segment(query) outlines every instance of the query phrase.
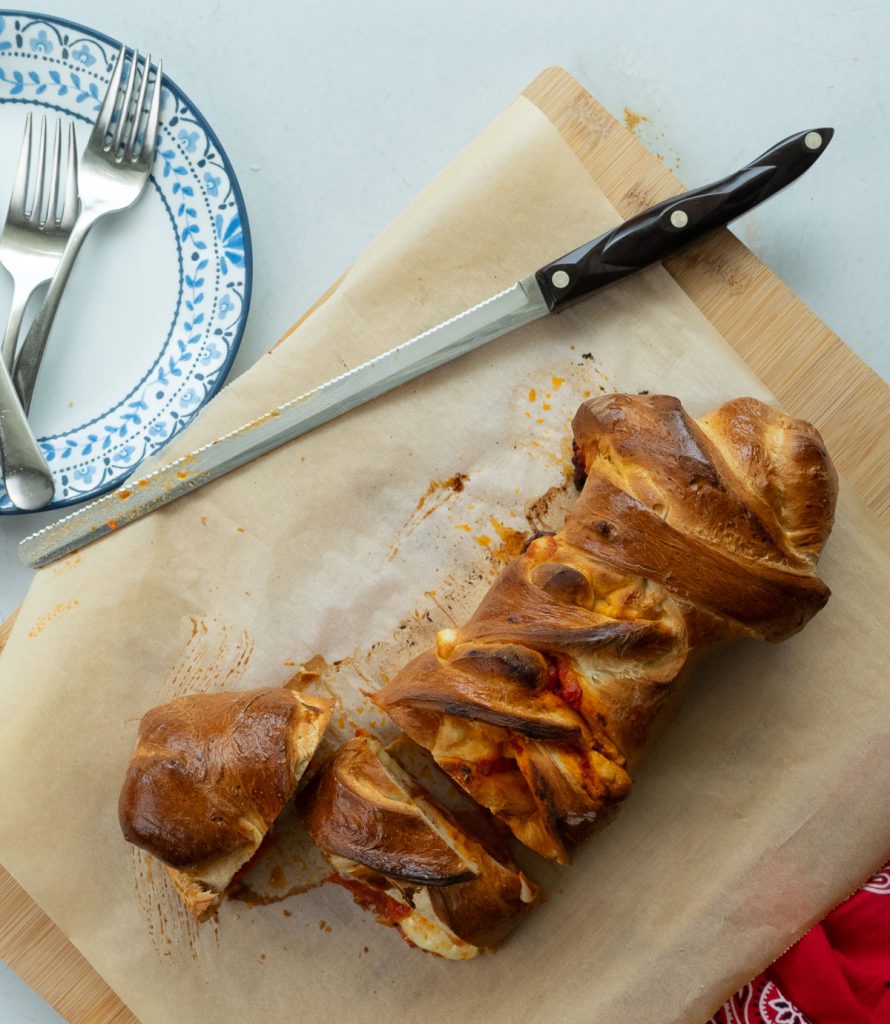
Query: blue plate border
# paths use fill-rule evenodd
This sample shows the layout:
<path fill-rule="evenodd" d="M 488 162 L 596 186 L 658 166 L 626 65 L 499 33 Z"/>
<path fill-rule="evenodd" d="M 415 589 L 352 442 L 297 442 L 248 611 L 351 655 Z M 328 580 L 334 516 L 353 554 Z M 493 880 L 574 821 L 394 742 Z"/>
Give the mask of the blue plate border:
<path fill-rule="evenodd" d="M 244 293 L 242 303 L 242 314 L 233 335 L 227 358 L 221 365 L 219 373 L 212 387 L 207 390 L 203 401 L 195 410 L 188 422 L 192 421 L 200 409 L 209 402 L 224 384 L 239 350 L 249 315 L 253 284 L 253 257 L 252 238 L 247 210 L 241 186 L 230 159 L 217 134 L 187 93 L 164 72 L 164 87 L 181 100 L 188 108 L 216 149 L 227 171 L 240 221 L 244 244 Z M 123 44 L 113 37 L 75 21 L 52 14 L 16 9 L 0 8 L 0 17 L 21 18 L 61 25 L 76 32 L 82 32 L 103 42 L 110 47 L 118 48 Z M 87 495 L 78 495 L 50 503 L 42 512 L 65 508 L 93 500 L 118 486 L 136 471 L 141 462 L 127 472 L 108 480 Z M 32 513 L 10 507 L 0 509 L 0 515 L 27 515 Z M 153 455 L 161 452 L 182 430 L 174 430 L 166 442 Z"/>

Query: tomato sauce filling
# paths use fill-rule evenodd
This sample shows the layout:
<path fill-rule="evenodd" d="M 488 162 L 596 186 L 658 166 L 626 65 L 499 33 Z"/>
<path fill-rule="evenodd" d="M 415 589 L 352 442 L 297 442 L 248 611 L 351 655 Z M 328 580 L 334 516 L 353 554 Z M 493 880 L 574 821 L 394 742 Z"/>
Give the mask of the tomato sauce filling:
<path fill-rule="evenodd" d="M 560 696 L 562 700 L 576 711 L 580 711 L 582 702 L 583 694 L 581 683 L 577 675 L 569 666 L 563 658 L 556 656 L 548 659 L 546 688 Z"/>
<path fill-rule="evenodd" d="M 374 912 L 385 922 L 393 922 L 405 919 L 411 912 L 411 908 L 404 904 L 394 899 L 384 892 L 357 880 L 336 873 L 328 876 L 327 881 L 340 885 L 351 892 L 356 903 L 363 908 Z"/>
<path fill-rule="evenodd" d="M 503 772 L 511 772 L 516 770 L 516 764 L 515 759 L 508 757 L 494 757 L 480 760 L 474 763 L 474 769 L 477 774 L 487 776 Z"/>

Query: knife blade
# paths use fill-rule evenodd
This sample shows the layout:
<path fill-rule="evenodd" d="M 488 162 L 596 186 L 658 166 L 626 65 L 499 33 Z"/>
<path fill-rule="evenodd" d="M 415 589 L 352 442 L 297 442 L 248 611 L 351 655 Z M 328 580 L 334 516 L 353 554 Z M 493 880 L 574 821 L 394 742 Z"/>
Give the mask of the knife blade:
<path fill-rule="evenodd" d="M 707 186 L 669 198 L 645 210 L 479 304 L 294 399 L 156 471 L 125 485 L 20 542 L 19 555 L 28 566 L 41 567 L 113 532 L 242 465 L 419 376 L 543 316 L 559 312 L 605 286 L 661 260 L 768 199 L 804 173 L 826 149 L 834 130 L 822 127 L 790 136 L 738 171 Z"/>

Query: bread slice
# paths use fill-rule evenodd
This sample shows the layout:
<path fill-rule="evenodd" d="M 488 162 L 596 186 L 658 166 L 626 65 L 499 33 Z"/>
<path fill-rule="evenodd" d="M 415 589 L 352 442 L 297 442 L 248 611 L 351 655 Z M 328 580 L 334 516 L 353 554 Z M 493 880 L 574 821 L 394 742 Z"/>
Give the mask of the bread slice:
<path fill-rule="evenodd" d="M 309 833 L 336 870 L 329 880 L 350 889 L 356 902 L 376 912 L 381 922 L 396 926 L 410 943 L 447 959 L 467 960 L 485 949 L 495 949 L 541 897 L 538 887 L 510 864 L 497 859 L 478 838 L 470 834 L 371 737 L 359 737 L 344 744 L 318 775 L 307 792 L 304 819 Z"/>
<path fill-rule="evenodd" d="M 236 874 L 254 855 L 279 814 L 293 796 L 326 728 L 333 702 L 279 687 L 247 691 L 189 695 L 152 709 L 143 717 L 119 800 L 119 820 L 125 838 L 163 861 L 182 899 L 197 920 L 204 920 L 215 912 Z"/>

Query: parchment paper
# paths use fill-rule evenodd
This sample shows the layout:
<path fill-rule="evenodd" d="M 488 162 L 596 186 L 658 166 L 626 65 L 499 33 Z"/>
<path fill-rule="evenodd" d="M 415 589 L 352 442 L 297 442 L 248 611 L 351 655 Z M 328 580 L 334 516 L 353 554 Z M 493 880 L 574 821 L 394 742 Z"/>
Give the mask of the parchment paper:
<path fill-rule="evenodd" d="M 696 416 L 735 394 L 769 396 L 666 273 L 657 267 L 399 390 L 38 574 L 0 665 L 0 859 L 145 1022 L 426 1021 L 440 1017 L 491 1023 L 558 1019 L 564 1024 L 699 1021 L 864 879 L 890 849 L 888 642 L 883 617 L 890 602 L 887 543 L 875 521 L 846 489 L 822 567 L 834 597 L 805 631 L 782 646 L 738 644 L 705 664 L 684 710 L 637 776 L 634 792 L 615 822 L 581 851 L 571 869 L 537 869 L 552 895 L 498 954 L 455 965 L 412 951 L 331 885 L 270 905 L 224 904 L 218 925 L 190 926 L 156 866 L 122 841 L 115 805 L 140 715 L 160 701 L 190 689 L 278 684 L 310 661 L 305 680 L 345 698 L 336 731 L 379 727 L 359 689 L 374 689 L 445 625 L 470 611 L 527 523 L 557 519 L 567 500 L 568 419 L 587 392 L 646 389 L 677 394 Z M 333 297 L 282 344 L 218 396 L 174 448 L 182 452 L 487 296 L 617 221 L 616 214 L 544 115 L 520 98 L 361 256 Z M 295 861 L 285 884 L 305 870 Z"/>

